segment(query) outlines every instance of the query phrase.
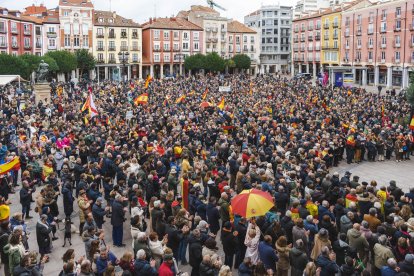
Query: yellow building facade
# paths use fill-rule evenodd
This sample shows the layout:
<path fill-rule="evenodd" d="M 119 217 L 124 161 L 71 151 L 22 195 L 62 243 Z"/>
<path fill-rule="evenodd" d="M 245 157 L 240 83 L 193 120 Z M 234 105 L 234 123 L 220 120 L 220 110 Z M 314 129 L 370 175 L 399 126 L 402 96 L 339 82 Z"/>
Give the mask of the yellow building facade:
<path fill-rule="evenodd" d="M 141 26 L 130 19 L 123 18 L 114 12 L 102 11 L 95 10 L 94 15 L 93 40 L 93 47 L 92 51 L 97 63 L 96 68 L 97 81 L 107 79 L 111 80 L 142 79 L 142 30 Z M 124 61 L 119 59 L 119 53 L 127 54 L 127 60 Z"/>
<path fill-rule="evenodd" d="M 336 66 L 340 64 L 341 42 L 341 11 L 324 14 L 321 21 L 322 25 L 322 39 L 321 47 L 322 45 L 321 60 L 322 65 L 327 66 Z"/>

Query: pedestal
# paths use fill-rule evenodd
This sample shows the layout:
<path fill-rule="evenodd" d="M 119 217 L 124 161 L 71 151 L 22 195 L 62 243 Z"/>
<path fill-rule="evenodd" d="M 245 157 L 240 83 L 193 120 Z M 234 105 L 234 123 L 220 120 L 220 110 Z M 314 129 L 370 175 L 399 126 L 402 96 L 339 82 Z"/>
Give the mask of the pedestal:
<path fill-rule="evenodd" d="M 51 88 L 49 83 L 36 83 L 34 89 L 35 87 L 35 101 L 37 105 L 40 100 L 44 103 L 48 103 L 48 105 L 51 101 L 51 91 L 50 93 Z"/>

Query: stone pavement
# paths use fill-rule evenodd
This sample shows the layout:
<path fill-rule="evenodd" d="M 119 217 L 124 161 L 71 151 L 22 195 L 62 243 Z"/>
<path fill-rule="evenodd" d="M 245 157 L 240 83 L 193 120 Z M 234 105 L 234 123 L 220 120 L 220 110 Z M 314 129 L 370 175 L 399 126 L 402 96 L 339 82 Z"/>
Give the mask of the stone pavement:
<path fill-rule="evenodd" d="M 403 187 L 404 191 L 408 191 L 409 187 L 413 187 L 412 181 L 414 180 L 414 160 L 397 163 L 395 161 L 377 162 L 364 162 L 360 164 L 351 164 L 349 165 L 342 163 L 340 167 L 331 169 L 331 173 L 338 171 L 342 177 L 345 171 L 349 171 L 354 175 L 360 176 L 360 181 L 365 181 L 369 182 L 374 179 L 378 182 L 378 186 L 387 185 L 390 180 L 396 180 L 398 186 Z M 85 249 L 84 244 L 78 234 L 72 233 L 72 246 L 62 247 L 64 234 L 63 229 L 63 223 L 60 223 L 60 229 L 56 232 L 59 239 L 53 242 L 53 249 L 50 255 L 50 261 L 45 266 L 43 276 L 57 276 L 62 268 L 63 263 L 61 259 L 65 251 L 69 248 L 75 249 L 76 259 L 85 254 Z M 128 223 L 129 217 L 124 226 L 124 238 L 125 248 L 117 248 L 112 246 L 112 228 L 109 217 L 104 225 L 105 235 L 105 239 L 112 252 L 119 258 L 128 250 L 132 252 L 132 240 Z M 35 226 L 38 218 L 37 214 L 31 211 L 31 215 L 35 217 L 27 222 L 30 233 L 29 238 L 29 242 L 30 250 L 38 251 L 36 239 Z M 21 206 L 19 202 L 19 194 L 17 189 L 16 194 L 10 196 L 12 202 L 11 209 L 11 215 L 15 212 L 21 211 Z M 75 226 L 79 227 L 78 207 L 75 201 L 74 207 L 75 211 L 72 220 Z M 59 203 L 60 217 L 63 217 L 63 204 L 60 196 Z M 187 272 L 191 272 L 191 266 L 180 266 L 180 270 Z M 219 252 L 224 262 L 224 254 L 221 247 L 221 243 L 217 242 L 220 248 Z M 34 198 L 40 190 L 38 187 Z M 32 202 L 32 209 L 34 210 L 35 204 Z"/>

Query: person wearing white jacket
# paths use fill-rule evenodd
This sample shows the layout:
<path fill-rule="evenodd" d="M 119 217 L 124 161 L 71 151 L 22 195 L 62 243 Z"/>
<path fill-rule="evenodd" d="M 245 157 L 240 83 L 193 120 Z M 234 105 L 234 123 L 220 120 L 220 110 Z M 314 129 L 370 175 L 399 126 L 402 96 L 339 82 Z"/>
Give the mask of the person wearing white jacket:
<path fill-rule="evenodd" d="M 149 250 L 150 248 L 152 254 L 152 258 L 156 260 L 156 265 L 157 271 L 161 264 L 164 254 L 165 244 L 167 243 L 168 239 L 168 235 L 164 236 L 162 241 L 159 241 L 158 236 L 156 232 L 153 232 L 149 234 Z"/>
<path fill-rule="evenodd" d="M 254 219 L 251 219 L 248 225 L 247 232 L 244 243 L 247 247 L 245 257 L 250 257 L 251 259 L 251 264 L 256 265 L 259 260 L 258 246 L 259 244 L 260 236 L 261 232 Z"/>

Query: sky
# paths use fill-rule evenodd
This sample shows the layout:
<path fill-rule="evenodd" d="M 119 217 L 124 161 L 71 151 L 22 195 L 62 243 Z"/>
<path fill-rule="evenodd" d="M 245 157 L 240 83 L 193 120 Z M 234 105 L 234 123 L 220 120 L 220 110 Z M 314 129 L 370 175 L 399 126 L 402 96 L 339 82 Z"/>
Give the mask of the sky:
<path fill-rule="evenodd" d="M 149 17 L 169 17 L 175 15 L 181 10 L 189 10 L 191 5 L 207 5 L 207 0 L 92 0 L 95 6 L 95 9 L 106 10 L 110 10 L 110 7 L 120 15 L 127 18 L 132 19 L 138 23 L 143 23 L 148 21 Z M 278 4 L 278 1 L 266 0 L 213 0 L 228 11 L 217 10 L 222 14 L 220 15 L 243 22 L 244 20 L 244 16 L 258 9 L 261 5 Z M 12 9 L 24 10 L 24 8 L 33 4 L 37 4 L 38 5 L 42 3 L 48 8 L 53 8 L 57 6 L 60 0 L 0 0 L 0 6 Z M 281 0 L 279 4 L 293 6 L 298 0 Z"/>

